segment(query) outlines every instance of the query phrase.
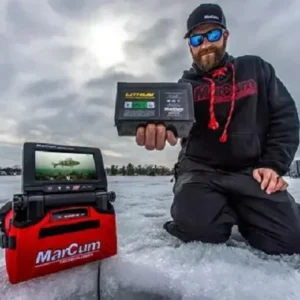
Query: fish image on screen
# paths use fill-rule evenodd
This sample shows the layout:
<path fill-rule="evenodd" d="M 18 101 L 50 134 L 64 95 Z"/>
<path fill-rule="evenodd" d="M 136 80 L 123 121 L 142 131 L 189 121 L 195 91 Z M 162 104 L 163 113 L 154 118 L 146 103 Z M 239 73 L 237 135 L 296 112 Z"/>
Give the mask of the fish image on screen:
<path fill-rule="evenodd" d="M 95 163 L 93 154 L 71 153 L 60 152 L 40 151 L 35 151 L 35 177 L 37 181 L 53 181 L 67 180 L 71 181 L 84 180 L 98 180 L 97 175 Z"/>

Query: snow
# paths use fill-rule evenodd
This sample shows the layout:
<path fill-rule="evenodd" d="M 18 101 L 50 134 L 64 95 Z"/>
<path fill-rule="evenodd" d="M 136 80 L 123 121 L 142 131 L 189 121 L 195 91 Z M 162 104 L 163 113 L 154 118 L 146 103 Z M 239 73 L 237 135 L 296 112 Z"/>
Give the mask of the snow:
<path fill-rule="evenodd" d="M 172 185 L 169 177 L 109 177 L 109 188 L 117 193 L 116 206 L 119 237 L 119 255 L 103 261 L 101 275 L 102 299 L 126 300 L 130 299 L 157 300 L 169 299 L 176 300 L 216 300 L 254 300 L 259 299 L 270 300 L 300 300 L 300 273 L 298 268 L 300 260 L 299 256 L 283 257 L 270 257 L 250 248 L 244 243 L 235 239 L 230 242 L 230 246 L 221 245 L 215 246 L 199 243 L 183 244 L 166 233 L 162 227 L 163 223 L 169 219 L 169 210 L 172 199 Z M 95 263 L 13 286 L 8 283 L 6 275 L 2 250 L 0 254 L 0 289 L 1 299 L 27 300 L 44 299 L 50 300 L 79 299 L 96 299 L 97 264 Z M 11 197 L 12 193 L 19 192 L 20 185 L 18 177 L 0 177 L 0 201 L 4 202 Z M 290 190 L 296 198 L 300 198 L 299 179 L 289 179 Z"/>

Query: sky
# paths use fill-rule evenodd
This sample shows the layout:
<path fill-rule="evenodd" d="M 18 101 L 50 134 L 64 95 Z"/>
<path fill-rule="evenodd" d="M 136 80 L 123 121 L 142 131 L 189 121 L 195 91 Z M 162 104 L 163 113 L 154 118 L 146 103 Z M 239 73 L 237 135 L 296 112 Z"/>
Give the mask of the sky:
<path fill-rule="evenodd" d="M 20 164 L 23 141 L 31 141 L 99 147 L 103 153 L 105 164 L 160 164 L 171 166 L 175 163 L 180 146 L 168 146 L 162 151 L 148 151 L 136 145 L 134 138 L 128 137 L 119 137 L 114 126 L 114 109 L 117 81 L 176 81 L 181 77 L 183 70 L 190 68 L 191 60 L 187 44 L 183 38 L 186 28 L 186 19 L 193 9 L 198 5 L 200 1 L 166 0 L 34 0 L 0 0 L 0 166 Z M 249 1 L 231 0 L 214 1 L 222 6 L 226 15 L 230 36 L 228 48 L 229 53 L 235 56 L 249 54 L 260 55 L 274 66 L 278 75 L 290 91 L 299 107 L 300 104 L 297 73 L 300 68 L 300 61 L 296 53 L 300 51 L 300 42 L 297 29 L 300 25 L 300 2 L 296 0 L 253 0 Z"/>

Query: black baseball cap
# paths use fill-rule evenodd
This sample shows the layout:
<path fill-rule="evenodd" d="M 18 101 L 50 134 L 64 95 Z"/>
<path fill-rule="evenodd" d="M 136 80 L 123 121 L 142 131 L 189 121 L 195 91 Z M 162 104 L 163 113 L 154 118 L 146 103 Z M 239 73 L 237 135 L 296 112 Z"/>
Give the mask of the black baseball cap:
<path fill-rule="evenodd" d="M 217 24 L 226 29 L 226 19 L 222 9 L 218 4 L 205 3 L 198 6 L 189 16 L 187 22 L 187 32 L 184 37 L 184 38 L 188 38 L 192 30 L 198 26 L 203 24 L 214 23 L 212 24 Z"/>

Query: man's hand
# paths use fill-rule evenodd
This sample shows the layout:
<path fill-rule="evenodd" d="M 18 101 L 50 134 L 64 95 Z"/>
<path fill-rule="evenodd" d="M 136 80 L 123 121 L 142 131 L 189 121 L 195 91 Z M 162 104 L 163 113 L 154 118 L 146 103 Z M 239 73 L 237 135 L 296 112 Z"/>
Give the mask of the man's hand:
<path fill-rule="evenodd" d="M 167 140 L 170 145 L 174 146 L 177 144 L 177 140 L 178 140 L 171 131 L 167 130 L 165 126 L 161 125 L 159 125 L 149 124 L 146 128 L 143 127 L 139 127 L 137 131 L 136 138 L 136 143 L 140 146 L 144 146 L 148 150 L 162 150 L 165 148 L 166 142 Z"/>
<path fill-rule="evenodd" d="M 261 184 L 261 189 L 266 191 L 267 194 L 276 193 L 274 192 L 286 190 L 288 186 L 288 183 L 273 170 L 268 168 L 258 168 L 253 171 L 253 176 L 256 181 Z"/>

